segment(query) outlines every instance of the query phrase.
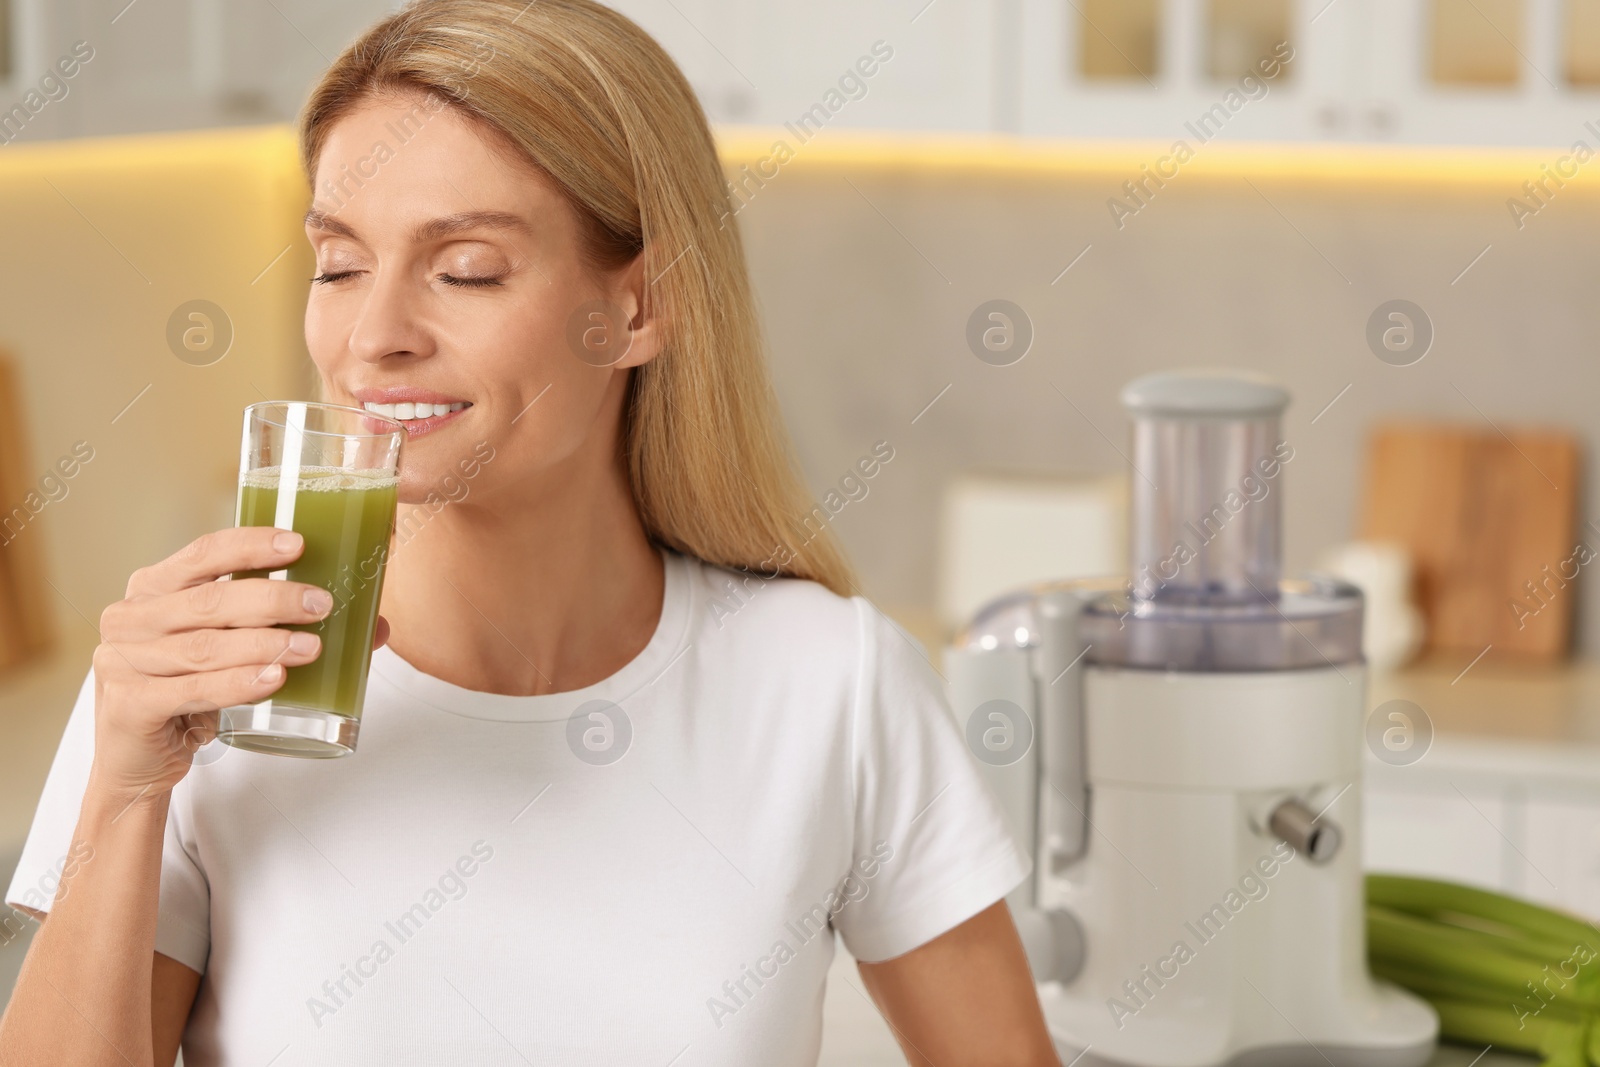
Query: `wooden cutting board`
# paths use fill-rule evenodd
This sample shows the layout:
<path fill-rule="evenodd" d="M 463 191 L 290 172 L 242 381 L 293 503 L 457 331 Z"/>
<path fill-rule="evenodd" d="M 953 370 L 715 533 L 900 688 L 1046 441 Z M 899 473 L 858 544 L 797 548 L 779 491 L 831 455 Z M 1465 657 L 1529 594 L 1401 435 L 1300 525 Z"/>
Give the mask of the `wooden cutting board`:
<path fill-rule="evenodd" d="M 1370 437 L 1361 538 L 1399 542 L 1410 550 L 1416 565 L 1418 602 L 1428 622 L 1428 650 L 1477 656 L 1488 647 L 1490 655 L 1539 662 L 1558 661 L 1568 653 L 1577 585 L 1600 560 L 1600 534 L 1577 527 L 1582 455 L 1577 437 L 1563 430 L 1503 428 L 1504 434 L 1484 424 L 1434 424 L 1408 422 L 1377 425 Z"/>
<path fill-rule="evenodd" d="M 26 445 L 23 418 L 29 409 L 22 402 L 13 360 L 0 351 L 0 672 L 22 665 L 48 649 L 52 643 L 52 627 L 42 569 L 44 531 L 38 527 L 35 509 L 45 507 L 37 482 L 41 472 L 34 469 Z"/>

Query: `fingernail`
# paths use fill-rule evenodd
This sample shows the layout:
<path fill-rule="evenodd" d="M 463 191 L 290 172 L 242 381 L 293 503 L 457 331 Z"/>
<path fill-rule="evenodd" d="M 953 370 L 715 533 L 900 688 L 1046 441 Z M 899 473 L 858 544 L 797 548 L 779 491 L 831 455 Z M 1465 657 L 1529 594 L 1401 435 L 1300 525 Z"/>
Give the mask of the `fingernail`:
<path fill-rule="evenodd" d="M 315 634 L 301 631 L 297 631 L 292 633 L 289 639 L 289 648 L 291 652 L 302 655 L 311 653 L 316 651 L 320 644 L 320 638 Z"/>
<path fill-rule="evenodd" d="M 282 680 L 284 668 L 281 664 L 273 663 L 264 667 L 258 676 L 258 680 L 263 684 L 275 684 Z"/>
<path fill-rule="evenodd" d="M 286 553 L 299 549 L 303 543 L 303 536 L 295 532 L 285 531 L 277 534 L 273 540 L 273 547 L 276 552 Z"/>
<path fill-rule="evenodd" d="M 304 597 L 304 606 L 307 611 L 319 616 L 325 614 L 332 606 L 332 597 L 330 593 L 321 589 L 313 589 L 307 591 Z"/>

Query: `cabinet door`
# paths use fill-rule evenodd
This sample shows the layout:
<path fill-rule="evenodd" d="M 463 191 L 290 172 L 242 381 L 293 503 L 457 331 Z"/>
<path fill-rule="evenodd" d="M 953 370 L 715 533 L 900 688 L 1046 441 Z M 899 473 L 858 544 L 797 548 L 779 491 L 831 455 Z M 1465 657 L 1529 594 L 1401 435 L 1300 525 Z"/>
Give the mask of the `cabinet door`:
<path fill-rule="evenodd" d="M 1520 833 L 1519 810 L 1494 789 L 1471 786 L 1434 791 L 1374 789 L 1369 783 L 1365 799 L 1363 866 L 1370 871 L 1420 875 L 1464 882 L 1499 891 L 1510 891 L 1513 866 L 1506 857 L 1515 858 Z"/>
<path fill-rule="evenodd" d="M 765 121 L 762 114 L 766 97 L 760 85 L 767 81 L 767 95 L 771 92 L 770 75 L 761 55 L 759 33 L 763 21 L 769 18 L 766 8 L 730 0 L 610 0 L 609 6 L 629 17 L 661 43 L 685 74 L 711 121 L 739 123 Z"/>
<path fill-rule="evenodd" d="M 1014 0 L 829 0 L 825 3 L 783 9 L 807 12 L 819 7 L 858 12 L 840 23 L 851 28 L 842 38 L 830 30 L 832 65 L 815 73 L 806 107 L 833 85 L 879 41 L 894 52 L 870 83 L 870 93 L 840 112 L 840 125 L 887 129 L 983 131 L 1007 126 L 999 93 L 1003 80 L 1015 66 L 1015 39 L 1006 33 Z"/>
<path fill-rule="evenodd" d="M 781 126 L 809 118 L 808 134 L 827 126 L 864 128 L 982 130 L 990 127 L 994 105 L 995 31 L 1002 0 L 820 0 L 803 5 L 739 3 L 735 0 L 617 0 L 615 6 L 657 38 L 684 70 L 713 122 Z"/>
<path fill-rule="evenodd" d="M 1600 919 L 1600 796 L 1585 801 L 1577 799 L 1536 799 L 1530 802 L 1527 815 L 1527 845 L 1525 849 L 1528 870 L 1521 891 L 1530 898 L 1592 919 Z"/>
<path fill-rule="evenodd" d="M 1574 86 L 1568 48 L 1585 40 L 1585 0 L 1366 0 L 1363 6 L 1365 50 L 1357 111 L 1390 116 L 1389 134 L 1397 140 L 1418 143 L 1535 145 L 1566 148 L 1582 137 L 1592 148 L 1598 142 L 1584 124 L 1595 116 L 1592 87 Z"/>
<path fill-rule="evenodd" d="M 1339 8 L 1360 0 L 1340 0 L 1330 9 L 1310 0 L 1022 0 L 1021 130 L 1031 134 L 1154 141 L 1164 148 L 1181 139 L 1197 152 L 1210 140 L 1302 139 L 1326 134 L 1316 116 L 1352 92 L 1350 13 Z M 1293 61 L 1268 78 L 1262 72 L 1286 56 Z"/>

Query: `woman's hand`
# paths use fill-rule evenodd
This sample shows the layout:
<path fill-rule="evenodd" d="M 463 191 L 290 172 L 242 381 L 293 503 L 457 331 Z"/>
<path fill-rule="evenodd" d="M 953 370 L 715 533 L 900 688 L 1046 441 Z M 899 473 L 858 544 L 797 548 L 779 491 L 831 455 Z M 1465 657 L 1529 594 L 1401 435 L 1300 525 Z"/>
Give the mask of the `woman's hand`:
<path fill-rule="evenodd" d="M 282 569 L 302 553 L 302 535 L 271 527 L 244 527 L 217 531 L 203 536 L 160 563 L 135 571 L 129 582 L 125 599 L 109 606 L 101 616 L 101 643 L 94 652 L 96 731 L 93 775 L 98 786 L 128 800 L 164 795 L 188 772 L 195 750 L 216 736 L 219 708 L 262 701 L 282 686 L 286 668 L 312 662 L 322 652 L 317 634 L 275 628 L 284 623 L 313 623 L 328 614 L 333 602 L 330 592 L 304 583 L 270 579 L 216 580 L 233 572 Z"/>

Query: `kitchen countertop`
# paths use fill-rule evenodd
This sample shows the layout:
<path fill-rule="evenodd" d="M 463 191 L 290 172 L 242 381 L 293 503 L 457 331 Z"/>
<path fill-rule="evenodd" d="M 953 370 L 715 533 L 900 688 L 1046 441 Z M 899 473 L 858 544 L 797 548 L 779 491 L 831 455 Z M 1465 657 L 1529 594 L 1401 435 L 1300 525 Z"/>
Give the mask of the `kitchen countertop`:
<path fill-rule="evenodd" d="M 1424 708 L 1438 732 L 1538 743 L 1600 745 L 1600 664 L 1580 660 L 1553 666 L 1496 662 L 1493 649 L 1474 665 L 1467 656 L 1432 658 L 1393 672 L 1372 672 L 1369 676 L 1369 707 L 1391 699 L 1407 699 Z"/>
<path fill-rule="evenodd" d="M 1370 709 L 1390 699 L 1407 699 L 1426 710 L 1436 731 L 1446 734 L 1554 744 L 1582 743 L 1600 746 L 1600 662 L 1576 660 L 1550 666 L 1509 660 L 1491 648 L 1478 659 L 1466 654 L 1435 654 L 1393 671 L 1369 671 L 1367 704 Z M 884 605 L 884 611 L 921 644 L 938 667 L 943 648 L 952 636 L 950 629 L 928 610 Z"/>

